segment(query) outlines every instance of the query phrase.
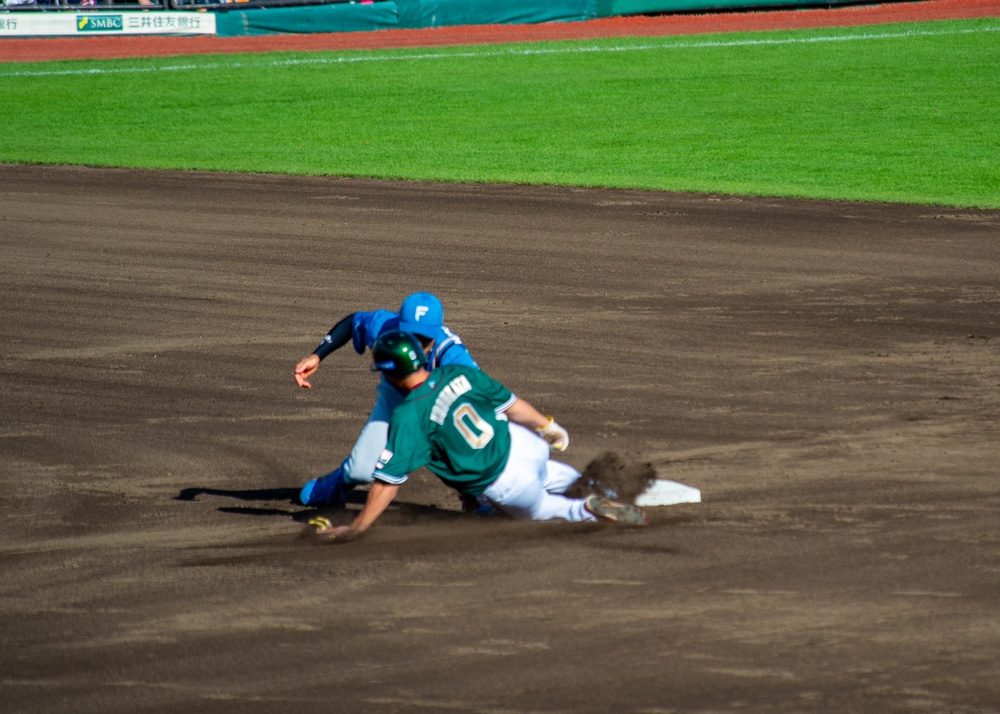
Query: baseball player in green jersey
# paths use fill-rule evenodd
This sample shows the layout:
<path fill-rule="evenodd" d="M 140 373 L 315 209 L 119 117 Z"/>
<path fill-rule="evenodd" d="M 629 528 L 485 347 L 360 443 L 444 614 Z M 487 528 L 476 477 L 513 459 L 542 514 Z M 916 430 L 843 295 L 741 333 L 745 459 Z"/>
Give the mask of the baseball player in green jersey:
<path fill-rule="evenodd" d="M 424 466 L 465 497 L 487 504 L 514 518 L 526 520 L 603 521 L 643 527 L 649 520 L 639 508 L 595 495 L 576 500 L 562 495 L 581 475 L 570 465 L 549 459 L 549 448 L 565 448 L 569 436 L 561 426 L 480 370 L 460 365 L 449 365 L 427 372 L 427 359 L 416 337 L 396 330 L 379 336 L 372 348 L 375 369 L 407 396 L 391 417 L 387 444 L 377 463 L 366 504 L 350 526 L 334 526 L 321 517 L 313 522 L 319 534 L 328 534 L 332 540 L 350 540 L 362 534 L 385 511 L 410 473 Z"/>

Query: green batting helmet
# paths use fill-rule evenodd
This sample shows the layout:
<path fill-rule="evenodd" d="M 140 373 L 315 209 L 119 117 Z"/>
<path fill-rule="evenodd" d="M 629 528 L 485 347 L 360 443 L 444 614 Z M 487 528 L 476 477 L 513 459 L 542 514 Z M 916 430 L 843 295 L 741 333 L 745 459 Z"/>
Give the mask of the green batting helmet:
<path fill-rule="evenodd" d="M 372 371 L 380 371 L 398 377 L 404 377 L 427 365 L 427 357 L 420 342 L 414 335 L 400 331 L 390 331 L 378 337 L 372 347 L 373 364 Z"/>

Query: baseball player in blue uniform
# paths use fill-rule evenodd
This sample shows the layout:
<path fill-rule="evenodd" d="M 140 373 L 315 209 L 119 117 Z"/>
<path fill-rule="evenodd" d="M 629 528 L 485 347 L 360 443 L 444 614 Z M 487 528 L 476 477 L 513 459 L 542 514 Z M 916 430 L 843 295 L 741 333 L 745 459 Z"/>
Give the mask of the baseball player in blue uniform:
<path fill-rule="evenodd" d="M 357 353 L 362 355 L 383 333 L 399 330 L 412 334 L 421 342 L 429 366 L 458 365 L 479 369 L 460 337 L 443 324 L 443 309 L 439 298 L 427 292 L 418 292 L 405 297 L 398 312 L 383 310 L 350 313 L 333 327 L 313 353 L 299 362 L 295 369 L 295 379 L 300 387 L 311 388 L 310 378 L 317 370 L 322 359 L 350 342 Z M 375 405 L 350 454 L 337 469 L 326 475 L 309 481 L 300 491 L 300 500 L 305 506 L 336 505 L 344 502 L 346 492 L 357 485 L 371 483 L 377 460 L 386 443 L 390 418 L 393 412 L 403 401 L 405 395 L 383 378 L 378 386 Z"/>
<path fill-rule="evenodd" d="M 391 416 L 386 446 L 379 457 L 365 506 L 349 526 L 335 526 L 323 517 L 311 521 L 319 533 L 337 540 L 350 540 L 364 533 L 389 505 L 410 472 L 425 466 L 451 488 L 516 518 L 525 520 L 606 521 L 641 527 L 648 523 L 646 515 L 633 505 L 621 503 L 596 495 L 574 500 L 562 494 L 581 476 L 571 465 L 549 459 L 549 449 L 565 446 L 565 432 L 555 422 L 480 370 L 460 365 L 445 365 L 428 372 L 428 359 L 417 337 L 397 330 L 383 333 L 372 346 L 373 370 L 381 371 L 386 381 L 406 397 Z"/>

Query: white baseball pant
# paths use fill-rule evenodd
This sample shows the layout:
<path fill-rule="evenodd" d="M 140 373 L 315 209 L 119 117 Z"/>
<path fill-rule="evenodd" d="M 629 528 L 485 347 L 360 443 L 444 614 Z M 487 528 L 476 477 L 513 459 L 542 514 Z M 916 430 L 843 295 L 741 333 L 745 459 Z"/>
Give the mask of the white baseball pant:
<path fill-rule="evenodd" d="M 597 520 L 586 508 L 582 499 L 571 499 L 561 494 L 580 477 L 580 473 L 567 464 L 549 459 L 549 444 L 528 429 L 516 424 L 510 424 L 511 445 L 507 465 L 498 477 L 483 494 L 481 498 L 515 519 L 540 521 L 559 520 L 574 522 Z"/>
<path fill-rule="evenodd" d="M 379 458 L 387 443 L 389 422 L 393 412 L 406 398 L 383 379 L 377 389 L 377 399 L 368 421 L 363 428 L 350 454 L 342 463 L 343 475 L 346 485 L 370 484 L 374 479 L 373 473 Z"/>

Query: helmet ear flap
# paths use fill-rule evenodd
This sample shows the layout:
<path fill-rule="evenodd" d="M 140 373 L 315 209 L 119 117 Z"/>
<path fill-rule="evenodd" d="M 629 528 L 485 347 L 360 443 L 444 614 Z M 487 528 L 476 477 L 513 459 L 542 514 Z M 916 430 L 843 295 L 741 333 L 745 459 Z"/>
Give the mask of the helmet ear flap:
<path fill-rule="evenodd" d="M 400 331 L 390 331 L 378 337 L 372 347 L 372 354 L 373 360 L 372 371 L 378 371 L 397 377 L 404 377 L 417 371 L 427 365 L 427 358 L 419 339 L 411 334 Z"/>

